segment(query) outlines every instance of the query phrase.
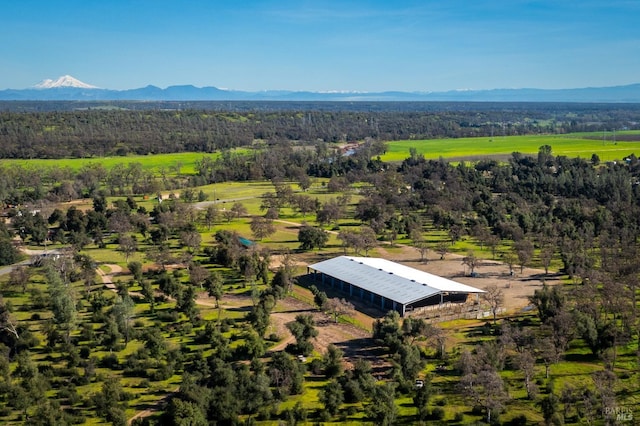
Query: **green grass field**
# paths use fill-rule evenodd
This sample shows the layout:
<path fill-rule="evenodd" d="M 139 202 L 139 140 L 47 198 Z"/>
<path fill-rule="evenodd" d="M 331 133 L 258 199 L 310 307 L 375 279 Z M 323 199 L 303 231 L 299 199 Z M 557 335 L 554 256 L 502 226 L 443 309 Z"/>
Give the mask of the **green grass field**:
<path fill-rule="evenodd" d="M 547 145 L 552 146 L 552 154 L 556 156 L 578 157 L 590 159 L 593 153 L 598 155 L 602 161 L 620 160 L 629 155 L 640 151 L 640 141 L 629 142 L 625 141 L 613 142 L 611 134 L 606 135 L 607 139 L 603 142 L 601 133 L 578 133 L 580 134 L 507 136 L 449 139 L 417 140 L 394 141 L 387 143 L 387 152 L 381 156 L 382 161 L 391 162 L 401 161 L 409 157 L 410 148 L 414 148 L 427 159 L 436 159 L 441 158 L 457 161 L 467 160 L 472 161 L 487 157 L 505 160 L 514 152 L 519 152 L 525 154 L 537 154 L 540 146 Z M 624 132 L 623 134 L 632 134 L 640 136 L 640 132 Z"/>
<path fill-rule="evenodd" d="M 140 163 L 143 169 L 158 173 L 162 168 L 166 168 L 168 175 L 175 175 L 179 165 L 181 174 L 195 174 L 196 168 L 196 162 L 200 160 L 204 157 L 210 157 L 217 158 L 220 153 L 205 153 L 187 152 L 185 153 L 180 153 L 149 155 L 135 155 L 119 157 L 52 159 L 0 159 L 0 165 L 19 165 L 24 167 L 41 168 L 69 168 L 74 171 L 78 171 L 85 166 L 89 164 L 101 164 L 105 169 L 110 169 L 119 164 Z"/>

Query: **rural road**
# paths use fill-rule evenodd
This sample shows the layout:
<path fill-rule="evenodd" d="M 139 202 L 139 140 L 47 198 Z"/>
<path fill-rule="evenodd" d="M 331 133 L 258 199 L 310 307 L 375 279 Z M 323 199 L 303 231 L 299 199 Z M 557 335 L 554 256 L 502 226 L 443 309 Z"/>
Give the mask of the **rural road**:
<path fill-rule="evenodd" d="M 26 266 L 31 265 L 34 256 L 49 255 L 59 254 L 60 252 L 57 250 L 38 250 L 22 249 L 21 251 L 25 254 L 29 256 L 29 259 L 10 265 L 0 267 L 0 276 L 10 274 L 12 270 L 20 266 Z"/>

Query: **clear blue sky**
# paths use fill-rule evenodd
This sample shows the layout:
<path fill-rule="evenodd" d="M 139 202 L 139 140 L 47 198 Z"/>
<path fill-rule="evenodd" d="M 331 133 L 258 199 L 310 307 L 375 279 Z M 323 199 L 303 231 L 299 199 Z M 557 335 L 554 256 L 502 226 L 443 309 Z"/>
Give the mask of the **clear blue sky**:
<path fill-rule="evenodd" d="M 0 9 L 0 88 L 27 88 L 42 80 L 69 74 L 89 84 L 112 89 L 136 88 L 151 84 L 163 87 L 180 83 L 251 91 L 277 89 L 322 91 L 337 90 L 374 91 L 439 91 L 461 89 L 522 88 L 565 88 L 620 85 L 640 82 L 640 0 L 414 0 L 349 0 L 241 1 L 193 0 L 177 1 L 155 0 L 4 0 Z"/>

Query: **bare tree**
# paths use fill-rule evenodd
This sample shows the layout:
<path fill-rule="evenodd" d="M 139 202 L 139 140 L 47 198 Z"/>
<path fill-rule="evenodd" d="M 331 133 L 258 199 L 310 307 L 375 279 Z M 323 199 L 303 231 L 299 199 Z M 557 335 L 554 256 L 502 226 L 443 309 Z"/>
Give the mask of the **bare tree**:
<path fill-rule="evenodd" d="M 209 271 L 202 266 L 196 263 L 191 263 L 189 266 L 189 271 L 190 283 L 198 286 L 202 289 L 205 281 L 209 276 Z"/>
<path fill-rule="evenodd" d="M 417 229 L 413 229 L 410 234 L 410 238 L 413 240 L 413 245 L 420 254 L 420 262 L 425 264 L 426 260 L 426 255 L 428 251 L 428 246 L 421 232 Z"/>
<path fill-rule="evenodd" d="M 218 219 L 219 215 L 219 211 L 216 205 L 212 204 L 209 204 L 206 209 L 203 217 L 205 225 L 207 226 L 208 230 L 210 230 L 213 223 L 215 223 Z"/>
<path fill-rule="evenodd" d="M 492 416 L 495 412 L 500 412 L 508 398 L 508 396 L 505 390 L 503 380 L 495 369 L 485 366 L 485 368 L 476 373 L 471 372 L 464 375 L 460 382 L 463 393 L 477 404 L 485 409 L 487 423 L 491 424 Z"/>
<path fill-rule="evenodd" d="M 438 242 L 436 246 L 436 251 L 440 256 L 440 260 L 444 260 L 446 255 L 449 251 L 448 244 L 445 240 Z"/>
<path fill-rule="evenodd" d="M 333 315 L 335 323 L 337 323 L 340 316 L 348 314 L 354 311 L 354 307 L 352 303 L 343 298 L 343 299 L 336 298 L 332 298 L 326 301 L 325 306 L 329 312 Z"/>
<path fill-rule="evenodd" d="M 30 276 L 28 268 L 25 266 L 16 266 L 11 272 L 9 278 L 8 285 L 12 286 L 20 287 L 24 293 L 26 290 L 27 284 L 29 281 Z"/>
<path fill-rule="evenodd" d="M 187 247 L 190 253 L 195 253 L 199 250 L 202 240 L 201 235 L 196 231 L 185 231 L 180 233 L 180 241 L 183 246 Z"/>
<path fill-rule="evenodd" d="M 136 239 L 129 235 L 120 235 L 118 239 L 119 243 L 119 250 L 123 252 L 125 256 L 125 261 L 128 262 L 130 255 L 134 253 L 138 248 Z"/>
<path fill-rule="evenodd" d="M 515 357 L 515 363 L 524 375 L 524 384 L 528 399 L 533 400 L 537 396 L 538 390 L 537 386 L 534 380 L 535 366 L 536 360 L 530 349 L 525 350 L 517 353 Z"/>
<path fill-rule="evenodd" d="M 475 274 L 475 269 L 479 266 L 480 260 L 478 257 L 477 258 L 473 252 L 474 251 L 469 251 L 467 255 L 463 259 L 462 263 L 470 268 L 470 270 L 469 275 L 474 276 Z"/>
<path fill-rule="evenodd" d="M 540 252 L 540 260 L 543 266 L 545 271 L 545 275 L 548 275 L 549 268 L 554 254 L 555 248 L 551 246 L 544 246 Z"/>
<path fill-rule="evenodd" d="M 515 249 L 518 259 L 520 266 L 520 273 L 523 273 L 524 268 L 528 265 L 532 258 L 534 253 L 534 247 L 532 242 L 526 239 L 524 239 L 515 243 Z"/>
<path fill-rule="evenodd" d="M 493 321 L 495 325 L 497 312 L 504 302 L 504 295 L 502 290 L 495 285 L 491 285 L 484 288 L 485 292 L 486 293 L 482 293 L 481 298 L 488 304 L 493 315 Z"/>

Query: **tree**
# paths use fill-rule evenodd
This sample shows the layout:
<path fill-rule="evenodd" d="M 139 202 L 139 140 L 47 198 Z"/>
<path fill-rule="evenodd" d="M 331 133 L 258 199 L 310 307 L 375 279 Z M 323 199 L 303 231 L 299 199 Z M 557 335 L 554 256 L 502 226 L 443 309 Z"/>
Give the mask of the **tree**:
<path fill-rule="evenodd" d="M 378 425 L 389 426 L 396 424 L 396 420 L 399 413 L 398 408 L 395 403 L 395 385 L 391 383 L 386 383 L 382 385 L 376 385 L 373 390 L 372 398 L 370 403 L 366 405 L 365 410 L 366 415 Z"/>
<path fill-rule="evenodd" d="M 508 396 L 504 387 L 504 383 L 502 379 L 495 369 L 491 368 L 484 368 L 478 372 L 465 374 L 461 379 L 460 383 L 463 393 L 474 401 L 474 403 L 484 408 L 486 413 L 486 419 L 487 423 L 491 424 L 493 414 L 501 411 Z"/>
<path fill-rule="evenodd" d="M 205 287 L 207 290 L 209 297 L 213 297 L 216 301 L 216 308 L 219 308 L 219 301 L 223 295 L 223 281 L 222 277 L 218 271 L 212 271 L 209 275 L 205 280 Z"/>
<path fill-rule="evenodd" d="M 431 385 L 429 378 L 424 378 L 422 386 L 417 388 L 413 397 L 413 402 L 418 411 L 418 417 L 420 421 L 425 421 L 429 414 L 429 403 L 431 396 L 432 392 Z"/>
<path fill-rule="evenodd" d="M 342 359 L 344 355 L 343 351 L 334 345 L 333 344 L 329 344 L 325 353 L 322 358 L 322 363 L 324 368 L 325 376 L 329 379 L 334 378 L 342 374 L 343 370 Z"/>
<path fill-rule="evenodd" d="M 362 246 L 365 251 L 365 256 L 368 256 L 369 249 L 370 250 L 377 246 L 377 239 L 375 231 L 371 227 L 363 226 L 360 231 L 360 237 L 362 242 Z"/>
<path fill-rule="evenodd" d="M 428 245 L 423 236 L 421 230 L 415 229 L 411 231 L 410 237 L 412 238 L 413 245 L 420 254 L 420 262 L 425 264 L 426 260 L 426 255 L 428 252 Z"/>
<path fill-rule="evenodd" d="M 211 204 L 209 205 L 208 205 L 205 211 L 204 218 L 204 222 L 208 229 L 209 231 L 211 228 L 212 224 L 214 224 L 218 219 L 219 215 L 219 211 L 216 205 L 215 204 Z"/>
<path fill-rule="evenodd" d="M 48 265 L 45 271 L 48 287 L 53 318 L 53 322 L 64 334 L 66 343 L 70 341 L 70 335 L 76 324 L 77 316 L 76 305 L 72 286 L 65 284 L 59 272 L 54 269 L 51 265 Z"/>
<path fill-rule="evenodd" d="M 28 268 L 25 266 L 16 266 L 10 272 L 8 284 L 11 286 L 21 287 L 23 293 L 26 292 L 26 287 L 28 283 L 30 278 L 30 274 Z"/>
<path fill-rule="evenodd" d="M 520 271 L 522 274 L 525 267 L 526 267 L 532 258 L 534 253 L 534 247 L 532 242 L 526 239 L 515 242 L 515 248 L 516 252 L 520 265 Z"/>
<path fill-rule="evenodd" d="M 119 330 L 124 333 L 125 341 L 125 348 L 130 339 L 130 323 L 134 313 L 134 303 L 128 294 L 118 296 L 111 312 L 118 325 Z"/>
<path fill-rule="evenodd" d="M 330 224 L 337 221 L 342 216 L 343 210 L 342 206 L 334 199 L 330 199 L 323 204 L 319 210 L 318 208 L 316 219 L 319 224 Z"/>
<path fill-rule="evenodd" d="M 288 395 L 301 393 L 303 390 L 303 380 L 304 382 L 303 372 L 304 366 L 294 360 L 285 352 L 280 351 L 273 354 L 271 362 L 268 371 L 271 383 L 276 388 L 279 395 L 283 397 Z"/>
<path fill-rule="evenodd" d="M 517 353 L 515 358 L 515 362 L 517 366 L 523 374 L 524 378 L 524 384 L 528 399 L 533 400 L 537 395 L 537 386 L 534 380 L 535 366 L 536 361 L 530 349 L 526 349 Z"/>
<path fill-rule="evenodd" d="M 136 239 L 132 236 L 128 235 L 120 235 L 118 239 L 119 245 L 119 250 L 124 253 L 125 257 L 125 262 L 127 262 L 129 257 L 137 250 L 137 243 Z"/>
<path fill-rule="evenodd" d="M 320 403 L 324 405 L 325 409 L 331 416 L 335 416 L 338 412 L 340 407 L 344 401 L 344 393 L 342 387 L 336 380 L 331 380 L 325 386 L 320 393 L 319 398 Z"/>
<path fill-rule="evenodd" d="M 189 266 L 189 280 L 192 285 L 199 286 L 202 290 L 203 285 L 210 276 L 209 272 L 206 268 L 199 264 L 192 262 Z"/>
<path fill-rule="evenodd" d="M 312 352 L 313 346 L 309 339 L 317 337 L 318 331 L 315 327 L 315 322 L 312 315 L 308 314 L 300 314 L 296 316 L 295 321 L 285 324 L 296 340 L 296 344 L 291 347 L 292 350 L 306 356 Z"/>
<path fill-rule="evenodd" d="M 350 302 L 343 298 L 341 299 L 336 297 L 327 300 L 325 306 L 334 318 L 334 320 L 337 324 L 340 316 L 348 314 L 354 312 L 354 305 Z"/>
<path fill-rule="evenodd" d="M 329 237 L 328 233 L 324 230 L 320 228 L 309 226 L 302 226 L 298 233 L 298 240 L 301 244 L 299 249 L 306 250 L 310 250 L 314 248 L 320 249 L 325 246 L 328 241 Z"/>
<path fill-rule="evenodd" d="M 234 214 L 235 218 L 238 219 L 242 216 L 245 216 L 248 212 L 246 208 L 243 204 L 239 202 L 236 202 L 232 205 L 231 210 Z"/>
<path fill-rule="evenodd" d="M 252 219 L 250 224 L 250 228 L 254 237 L 254 239 L 259 240 L 268 237 L 276 232 L 273 220 L 258 216 L 257 216 Z"/>
<path fill-rule="evenodd" d="M 445 241 L 441 241 L 437 243 L 435 250 L 440 256 L 440 260 L 444 260 L 446 255 L 449 251 L 449 247 L 447 242 Z"/>
<path fill-rule="evenodd" d="M 0 330 L 3 330 L 13 335 L 14 340 L 17 341 L 20 337 L 18 329 L 18 324 L 16 320 L 12 317 L 9 308 L 4 301 L 4 300 L 0 294 Z M 5 341 L 4 339 L 0 339 L 0 341 Z"/>
<path fill-rule="evenodd" d="M 394 310 L 395 311 L 389 311 L 382 320 L 378 319 L 374 322 L 373 331 L 373 338 L 381 341 L 384 345 L 388 347 L 390 353 L 396 353 L 402 343 L 402 332 L 400 324 L 400 316 L 398 312 Z"/>
<path fill-rule="evenodd" d="M 293 197 L 293 203 L 298 211 L 303 214 L 303 218 L 306 217 L 306 214 L 313 211 L 317 206 L 316 204 L 318 199 L 314 199 L 306 195 L 298 195 Z"/>
<path fill-rule="evenodd" d="M 129 271 L 133 276 L 135 280 L 139 282 L 141 281 L 143 277 L 143 273 L 142 266 L 141 262 L 135 261 L 131 262 L 129 262 L 127 266 L 129 270 Z"/>
<path fill-rule="evenodd" d="M 314 297 L 314 303 L 321 312 L 325 307 L 327 303 L 328 299 L 327 295 L 324 291 L 320 291 L 315 285 L 311 285 L 309 289 L 312 293 Z"/>
<path fill-rule="evenodd" d="M 493 315 L 493 319 L 494 325 L 496 322 L 496 318 L 499 308 L 503 305 L 504 301 L 504 295 L 502 290 L 495 285 L 490 285 L 484 288 L 485 292 L 481 294 L 481 298 L 488 304 L 491 311 Z"/>
<path fill-rule="evenodd" d="M 19 252 L 14 246 L 9 238 L 0 237 L 0 266 L 5 265 L 9 265 L 15 263 L 19 260 Z"/>
<path fill-rule="evenodd" d="M 565 301 L 564 296 L 561 292 L 560 288 L 556 286 L 550 287 L 543 283 L 543 288 L 534 290 L 534 295 L 529 297 L 529 302 L 537 309 L 540 320 L 544 323 L 549 319 L 559 314 L 563 309 Z"/>
<path fill-rule="evenodd" d="M 209 424 L 206 418 L 206 415 L 200 406 L 194 402 L 189 401 L 185 401 L 179 398 L 171 398 L 163 417 L 163 420 L 172 425 L 206 426 Z"/>
<path fill-rule="evenodd" d="M 150 304 L 150 312 L 153 314 L 155 311 L 155 293 L 150 281 L 146 280 L 142 280 L 140 283 L 141 287 L 141 292 L 143 296 L 145 301 Z"/>
<path fill-rule="evenodd" d="M 548 275 L 550 265 L 556 248 L 550 245 L 547 245 L 542 248 L 540 252 L 540 260 L 543 266 L 545 271 L 545 275 Z"/>
<path fill-rule="evenodd" d="M 503 253 L 503 261 L 509 268 L 509 273 L 510 275 L 514 275 L 513 268 L 514 265 L 516 260 L 516 256 L 514 255 L 512 251 L 507 251 Z"/>
<path fill-rule="evenodd" d="M 480 263 L 480 259 L 476 257 L 473 251 L 469 251 L 467 255 L 463 259 L 462 264 L 468 266 L 470 270 L 469 275 L 471 276 L 475 276 L 475 270 L 479 265 Z"/>
<path fill-rule="evenodd" d="M 202 240 L 201 235 L 197 231 L 193 230 L 187 230 L 189 231 L 184 231 L 180 233 L 180 241 L 183 246 L 188 248 L 189 252 L 193 254 L 197 252 L 200 248 Z"/>

